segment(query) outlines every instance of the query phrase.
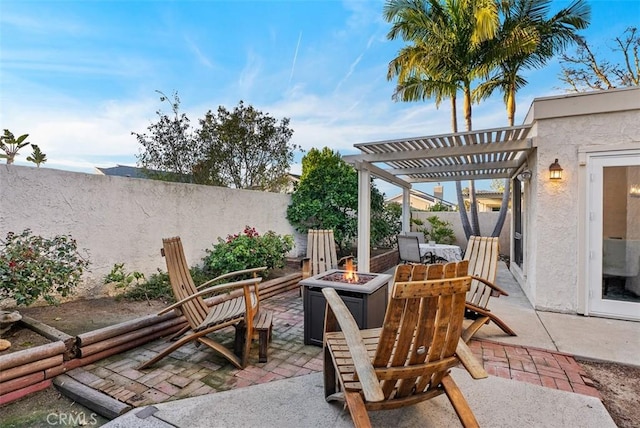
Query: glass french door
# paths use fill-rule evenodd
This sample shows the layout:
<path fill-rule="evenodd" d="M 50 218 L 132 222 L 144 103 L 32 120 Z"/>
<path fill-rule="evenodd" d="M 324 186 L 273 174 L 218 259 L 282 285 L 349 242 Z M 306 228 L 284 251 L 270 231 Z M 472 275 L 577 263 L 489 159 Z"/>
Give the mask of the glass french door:
<path fill-rule="evenodd" d="M 589 257 L 588 262 L 589 276 L 589 314 L 626 319 L 640 320 L 640 149 L 613 154 L 600 154 L 591 156 L 588 163 L 588 209 Z"/>

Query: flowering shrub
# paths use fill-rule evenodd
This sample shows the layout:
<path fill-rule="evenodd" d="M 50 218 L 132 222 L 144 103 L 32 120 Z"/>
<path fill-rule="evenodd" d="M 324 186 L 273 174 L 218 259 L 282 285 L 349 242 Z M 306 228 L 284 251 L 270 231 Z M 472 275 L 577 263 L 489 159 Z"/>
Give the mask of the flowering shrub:
<path fill-rule="evenodd" d="M 259 234 L 254 227 L 246 226 L 244 230 L 237 234 L 227 236 L 226 240 L 219 238 L 212 250 L 206 250 L 207 254 L 203 259 L 205 268 L 212 277 L 233 271 L 265 266 L 269 269 L 284 267 L 285 256 L 293 247 L 293 237 L 289 235 L 277 235 L 274 231 L 269 231 L 263 235 Z"/>
<path fill-rule="evenodd" d="M 89 261 L 78 254 L 76 241 L 67 235 L 59 235 L 51 239 L 32 235 L 31 230 L 27 229 L 18 235 L 12 232 L 8 233 L 5 241 L 0 241 L 0 298 L 14 298 L 18 305 L 29 305 L 42 296 L 49 304 L 56 304 L 55 294 L 65 297 L 70 294 L 80 281 L 82 273 L 89 266 Z"/>

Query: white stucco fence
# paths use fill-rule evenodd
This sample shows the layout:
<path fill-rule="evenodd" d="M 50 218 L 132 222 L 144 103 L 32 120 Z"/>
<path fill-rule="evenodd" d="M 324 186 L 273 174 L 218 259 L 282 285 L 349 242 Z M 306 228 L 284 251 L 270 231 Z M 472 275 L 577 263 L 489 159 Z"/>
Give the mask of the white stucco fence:
<path fill-rule="evenodd" d="M 164 259 L 159 255 L 163 237 L 181 236 L 189 265 L 199 264 L 207 248 L 212 248 L 219 238 L 242 231 L 246 225 L 255 227 L 260 234 L 272 230 L 279 234 L 296 234 L 286 218 L 286 210 L 290 200 L 290 195 L 218 187 L 164 182 L 153 180 L 96 175 L 33 167 L 1 164 L 0 169 L 0 240 L 10 231 L 18 233 L 29 227 L 34 234 L 51 237 L 57 234 L 71 234 L 77 241 L 79 248 L 87 250 L 91 265 L 76 296 L 97 297 L 104 293 L 103 279 L 116 263 L 125 263 L 126 270 L 152 274 L 159 268 L 166 271 Z M 295 249 L 291 255 L 296 256 Z"/>
<path fill-rule="evenodd" d="M 291 196 L 284 194 L 232 189 L 220 187 L 165 182 L 153 180 L 98 175 L 24 166 L 1 164 L 0 169 L 0 240 L 10 231 L 18 233 L 29 227 L 34 234 L 49 237 L 59 234 L 70 234 L 77 242 L 82 254 L 88 254 L 91 264 L 75 297 L 98 297 L 106 294 L 103 279 L 116 263 L 124 263 L 127 271 L 139 271 L 148 276 L 160 269 L 166 271 L 164 259 L 159 255 L 163 237 L 181 236 L 189 265 L 200 264 L 202 258 L 218 239 L 242 231 L 246 225 L 255 227 L 260 234 L 272 230 L 279 234 L 293 234 L 297 243 L 290 256 L 300 256 L 306 252 L 306 237 L 296 233 L 286 218 L 286 210 Z M 429 215 L 438 215 L 453 224 L 459 246 L 466 249 L 466 240 L 462 231 L 458 213 L 413 213 L 425 220 Z M 501 237 L 501 252 L 509 255 L 509 216 Z M 493 228 L 497 213 L 480 213 L 483 230 Z"/>

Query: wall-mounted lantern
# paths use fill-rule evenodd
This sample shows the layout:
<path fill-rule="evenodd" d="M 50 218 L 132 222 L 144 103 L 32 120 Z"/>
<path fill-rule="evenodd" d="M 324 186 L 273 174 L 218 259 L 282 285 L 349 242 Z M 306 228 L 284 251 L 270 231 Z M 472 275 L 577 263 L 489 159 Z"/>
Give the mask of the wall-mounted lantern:
<path fill-rule="evenodd" d="M 640 198 L 640 185 L 638 184 L 634 184 L 636 185 L 631 185 L 630 188 L 629 193 L 630 197 L 639 198 Z"/>
<path fill-rule="evenodd" d="M 558 164 L 558 159 L 555 159 L 554 163 L 552 163 L 549 167 L 549 178 L 552 180 L 561 180 L 562 178 L 562 174 L 563 170 L 559 163 Z"/>

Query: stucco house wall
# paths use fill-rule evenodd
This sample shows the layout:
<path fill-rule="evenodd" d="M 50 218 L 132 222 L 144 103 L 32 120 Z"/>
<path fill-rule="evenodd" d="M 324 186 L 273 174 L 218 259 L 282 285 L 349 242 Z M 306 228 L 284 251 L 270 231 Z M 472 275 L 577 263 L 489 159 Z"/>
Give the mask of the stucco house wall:
<path fill-rule="evenodd" d="M 164 182 L 154 180 L 96 175 L 40 168 L 2 164 L 0 168 L 0 239 L 4 239 L 8 231 L 19 232 L 30 227 L 34 234 L 51 237 L 57 234 L 71 234 L 77 241 L 79 248 L 87 250 L 91 263 L 78 296 L 97 297 L 105 291 L 101 281 L 116 263 L 124 263 L 127 271 L 139 271 L 148 275 L 160 268 L 166 272 L 165 260 L 159 255 L 163 237 L 181 236 L 189 265 L 196 265 L 218 239 L 242 231 L 247 224 L 262 233 L 272 230 L 279 234 L 297 234 L 286 219 L 286 211 L 291 195 L 208 186 Z M 298 256 L 295 248 L 291 256 Z"/>
<path fill-rule="evenodd" d="M 584 173 L 579 156 L 579 148 L 594 145 L 610 146 L 612 151 L 617 147 L 640 146 L 640 89 L 627 89 L 535 99 L 524 123 L 534 123 L 530 135 L 535 149 L 530 156 L 528 163 L 535 175 L 527 185 L 525 267 L 522 271 L 512 267 L 530 301 L 539 309 L 563 312 L 580 313 L 586 285 L 584 278 L 585 261 L 583 255 L 586 210 L 584 203 L 586 188 L 584 181 Z M 564 171 L 562 180 L 556 182 L 549 179 L 548 167 L 557 158 Z"/>

